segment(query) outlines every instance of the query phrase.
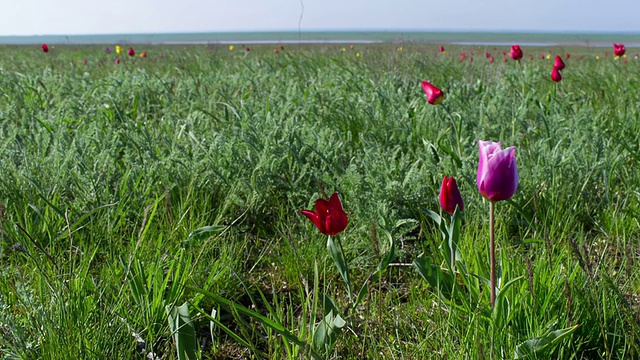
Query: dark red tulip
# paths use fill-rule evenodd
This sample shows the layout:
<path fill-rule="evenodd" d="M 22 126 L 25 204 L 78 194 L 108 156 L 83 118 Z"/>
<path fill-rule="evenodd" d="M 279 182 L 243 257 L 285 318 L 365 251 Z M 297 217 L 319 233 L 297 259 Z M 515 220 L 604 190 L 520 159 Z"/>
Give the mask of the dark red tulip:
<path fill-rule="evenodd" d="M 486 58 L 490 58 L 491 56 L 492 55 L 488 52 L 486 52 L 485 55 Z"/>
<path fill-rule="evenodd" d="M 42 51 L 46 53 L 49 51 L 47 44 L 42 44 Z"/>
<path fill-rule="evenodd" d="M 569 54 L 571 53 L 567 53 L 565 57 L 565 59 L 569 59 L 571 55 Z"/>
<path fill-rule="evenodd" d="M 560 82 L 562 80 L 562 76 L 559 68 L 558 68 L 554 66 L 552 71 L 551 73 L 551 77 L 552 81 L 556 82 Z"/>
<path fill-rule="evenodd" d="M 557 68 L 558 70 L 562 70 L 565 68 L 565 64 L 560 56 L 557 56 L 555 57 L 554 68 Z"/>
<path fill-rule="evenodd" d="M 115 61 L 117 63 L 115 64 L 120 64 L 120 62 L 121 62 L 119 58 L 117 57 Z"/>
<path fill-rule="evenodd" d="M 274 53 L 277 54 L 279 53 L 279 51 L 276 47 L 276 49 L 274 49 Z"/>
<path fill-rule="evenodd" d="M 445 50 L 443 46 L 441 44 L 439 47 L 440 52 L 443 53 L 445 52 Z"/>
<path fill-rule="evenodd" d="M 425 80 L 421 83 L 426 95 L 428 103 L 435 105 L 440 104 L 445 97 L 444 93 L 441 90 Z"/>
<path fill-rule="evenodd" d="M 615 43 L 613 44 L 614 50 L 614 54 L 617 56 L 622 56 L 625 54 L 626 50 L 624 44 L 615 44 Z"/>
<path fill-rule="evenodd" d="M 490 63 L 494 63 L 495 59 L 494 61 L 494 57 L 490 57 L 489 59 Z"/>
<path fill-rule="evenodd" d="M 280 45 L 280 50 L 284 50 L 284 45 Z"/>
<path fill-rule="evenodd" d="M 440 205 L 444 211 L 450 214 L 453 214 L 457 206 L 461 212 L 464 208 L 463 200 L 461 196 L 456 182 L 454 177 L 449 177 L 445 176 L 442 183 L 439 196 Z"/>
<path fill-rule="evenodd" d="M 130 47 L 127 53 L 128 53 L 128 55 L 132 57 L 135 56 L 135 52 L 133 48 L 131 47 Z"/>
<path fill-rule="evenodd" d="M 510 57 L 514 60 L 519 60 L 523 57 L 523 53 L 519 45 L 513 45 L 511 48 L 510 53 Z"/>
<path fill-rule="evenodd" d="M 322 234 L 333 236 L 338 234 L 346 228 L 348 224 L 348 218 L 343 208 L 337 192 L 334 192 L 328 201 L 324 199 L 317 199 L 315 203 L 315 211 L 306 210 L 302 210 L 299 212 L 309 218 Z"/>

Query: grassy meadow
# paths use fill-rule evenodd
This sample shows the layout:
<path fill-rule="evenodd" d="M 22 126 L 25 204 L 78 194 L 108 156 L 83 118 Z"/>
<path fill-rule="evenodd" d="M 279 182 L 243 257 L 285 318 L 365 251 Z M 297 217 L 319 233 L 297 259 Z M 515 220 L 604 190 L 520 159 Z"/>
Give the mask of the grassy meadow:
<path fill-rule="evenodd" d="M 524 47 L 523 61 L 503 60 L 510 48 L 447 46 L 443 55 L 435 44 L 317 45 L 252 46 L 249 52 L 239 44 L 232 50 L 225 46 L 135 45 L 136 57 L 105 53 L 103 46 L 50 46 L 48 54 L 35 47 L 0 46 L 0 353 L 2 359 L 492 359 L 632 359 L 640 357 L 640 64 L 631 48 L 626 58 L 615 59 L 611 48 Z M 503 147 L 515 146 L 520 183 L 514 198 L 497 204 L 496 234 L 501 302 L 492 312 L 489 305 L 489 205 L 477 191 L 478 140 L 502 141 Z M 328 197 L 338 190 L 350 224 L 339 236 L 355 296 L 351 297 L 327 249 L 327 239 L 298 211 L 313 208 L 316 199 Z M 439 227 L 425 210 L 441 213 L 438 196 L 443 176 L 455 176 L 465 204 L 455 275 L 447 269 Z M 447 94 L 442 105 L 428 105 L 420 81 L 426 79 Z M 561 55 L 567 65 L 560 83 L 550 81 L 554 55 Z M 419 272 L 416 259 L 428 259 L 426 272 Z M 453 280 L 447 289 L 433 284 L 445 278 Z"/>

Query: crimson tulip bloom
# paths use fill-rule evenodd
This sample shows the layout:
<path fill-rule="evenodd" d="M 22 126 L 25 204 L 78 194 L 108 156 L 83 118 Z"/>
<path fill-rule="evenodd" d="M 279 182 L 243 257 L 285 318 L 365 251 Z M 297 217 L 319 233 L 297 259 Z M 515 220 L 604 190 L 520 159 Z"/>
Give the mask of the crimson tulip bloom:
<path fill-rule="evenodd" d="M 46 53 L 49 51 L 47 44 L 42 44 L 42 51 Z"/>
<path fill-rule="evenodd" d="M 479 162 L 477 176 L 477 186 L 480 193 L 483 197 L 491 202 L 495 202 L 509 199 L 514 195 L 518 185 L 518 175 L 515 154 L 515 147 L 510 147 L 506 149 L 502 150 L 500 142 L 492 142 L 479 140 Z"/>
<path fill-rule="evenodd" d="M 557 68 L 558 70 L 562 70 L 565 68 L 565 64 L 560 56 L 557 56 L 555 57 L 554 68 Z"/>
<path fill-rule="evenodd" d="M 614 50 L 614 54 L 617 56 L 622 56 L 625 54 L 626 50 L 624 44 L 615 44 L 614 42 L 613 46 Z"/>
<path fill-rule="evenodd" d="M 461 212 L 464 208 L 464 204 L 454 177 L 449 177 L 445 176 L 442 183 L 439 196 L 440 205 L 444 211 L 450 214 L 453 214 L 457 206 Z"/>
<path fill-rule="evenodd" d="M 425 92 L 427 99 L 428 103 L 435 105 L 440 104 L 445 97 L 444 93 L 441 90 L 425 80 L 426 81 L 422 81 L 422 86 Z"/>
<path fill-rule="evenodd" d="M 324 199 L 317 199 L 315 203 L 315 211 L 306 210 L 302 210 L 299 212 L 309 218 L 322 234 L 333 236 L 338 234 L 346 228 L 348 224 L 348 218 L 343 208 L 337 192 L 334 192 L 328 201 Z"/>
<path fill-rule="evenodd" d="M 551 73 L 551 77 L 552 81 L 556 82 L 560 82 L 562 80 L 562 76 L 559 68 L 554 66 L 552 71 Z"/>
<path fill-rule="evenodd" d="M 117 63 L 115 64 L 120 64 L 121 61 L 117 56 L 115 62 Z"/>
<path fill-rule="evenodd" d="M 445 52 L 445 50 L 443 46 L 441 46 L 443 45 L 439 46 L 439 49 L 441 53 Z"/>
<path fill-rule="evenodd" d="M 519 45 L 513 45 L 510 50 L 510 57 L 514 60 L 519 60 L 523 57 L 523 53 Z"/>
<path fill-rule="evenodd" d="M 128 55 L 132 57 L 135 56 L 135 52 L 133 48 L 131 47 L 130 47 L 127 53 L 128 53 Z"/>

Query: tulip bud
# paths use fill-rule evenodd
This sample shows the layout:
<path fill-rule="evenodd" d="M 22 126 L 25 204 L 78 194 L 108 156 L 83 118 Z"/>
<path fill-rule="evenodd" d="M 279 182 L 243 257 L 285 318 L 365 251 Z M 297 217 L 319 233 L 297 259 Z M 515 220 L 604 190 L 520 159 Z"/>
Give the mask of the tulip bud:
<path fill-rule="evenodd" d="M 515 147 L 510 147 L 502 151 L 500 142 L 492 142 L 479 140 L 479 162 L 477 176 L 477 186 L 480 193 L 483 197 L 492 202 L 507 200 L 514 195 L 518 185 L 518 175 L 515 154 Z"/>
<path fill-rule="evenodd" d="M 614 54 L 617 56 L 622 56 L 625 54 L 626 50 L 624 44 L 615 44 L 615 43 L 613 44 L 614 50 Z"/>
<path fill-rule="evenodd" d="M 444 93 L 438 88 L 434 86 L 427 81 L 422 81 L 422 86 L 425 92 L 429 104 L 435 105 L 440 104 L 445 97 Z"/>
<path fill-rule="evenodd" d="M 513 45 L 510 50 L 510 57 L 514 60 L 519 60 L 523 57 L 523 53 L 519 45 Z"/>
<path fill-rule="evenodd" d="M 551 77 L 552 81 L 556 82 L 560 82 L 562 80 L 562 76 L 559 68 L 554 66 L 552 71 L 551 73 Z"/>
<path fill-rule="evenodd" d="M 560 56 L 557 56 L 555 57 L 554 68 L 557 68 L 558 70 L 562 70 L 565 68 L 565 64 Z"/>
<path fill-rule="evenodd" d="M 440 205 L 444 211 L 450 214 L 453 214 L 457 206 L 461 212 L 464 208 L 463 200 L 461 196 L 456 182 L 454 178 L 445 176 L 443 179 L 439 196 Z"/>

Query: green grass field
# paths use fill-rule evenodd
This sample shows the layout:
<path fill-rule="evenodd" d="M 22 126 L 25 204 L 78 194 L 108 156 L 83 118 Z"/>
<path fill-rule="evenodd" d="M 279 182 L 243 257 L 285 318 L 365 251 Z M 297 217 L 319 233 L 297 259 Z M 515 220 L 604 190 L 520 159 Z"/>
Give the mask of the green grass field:
<path fill-rule="evenodd" d="M 36 47 L 1 47 L 0 61 L 0 357 L 10 359 L 309 359 L 632 359 L 640 357 L 640 79 L 640 64 L 631 48 L 626 58 L 614 59 L 611 49 L 524 47 L 523 62 L 502 61 L 509 48 L 448 46 L 443 56 L 434 45 L 287 45 L 276 54 L 272 45 L 230 49 L 220 46 L 136 46 L 136 52 L 148 51 L 148 58 L 109 55 L 99 46 L 53 46 L 46 55 Z M 478 140 L 502 141 L 503 146 L 515 146 L 520 182 L 514 198 L 497 204 L 497 239 L 501 302 L 490 311 L 488 279 L 489 205 L 477 192 Z M 326 198 L 338 190 L 350 222 L 340 237 L 354 294 L 352 299 L 326 248 L 327 240 L 298 210 L 313 209 L 316 198 Z M 441 212 L 437 195 L 444 175 L 456 176 L 465 204 L 455 275 L 447 269 L 440 230 L 424 209 Z M 452 279 L 449 291 L 426 280 L 413 262 L 429 258 L 431 275 Z M 419 82 L 426 79 L 446 92 L 443 105 L 429 105 Z M 552 61 L 541 57 L 570 54 L 561 83 L 551 82 Z"/>

